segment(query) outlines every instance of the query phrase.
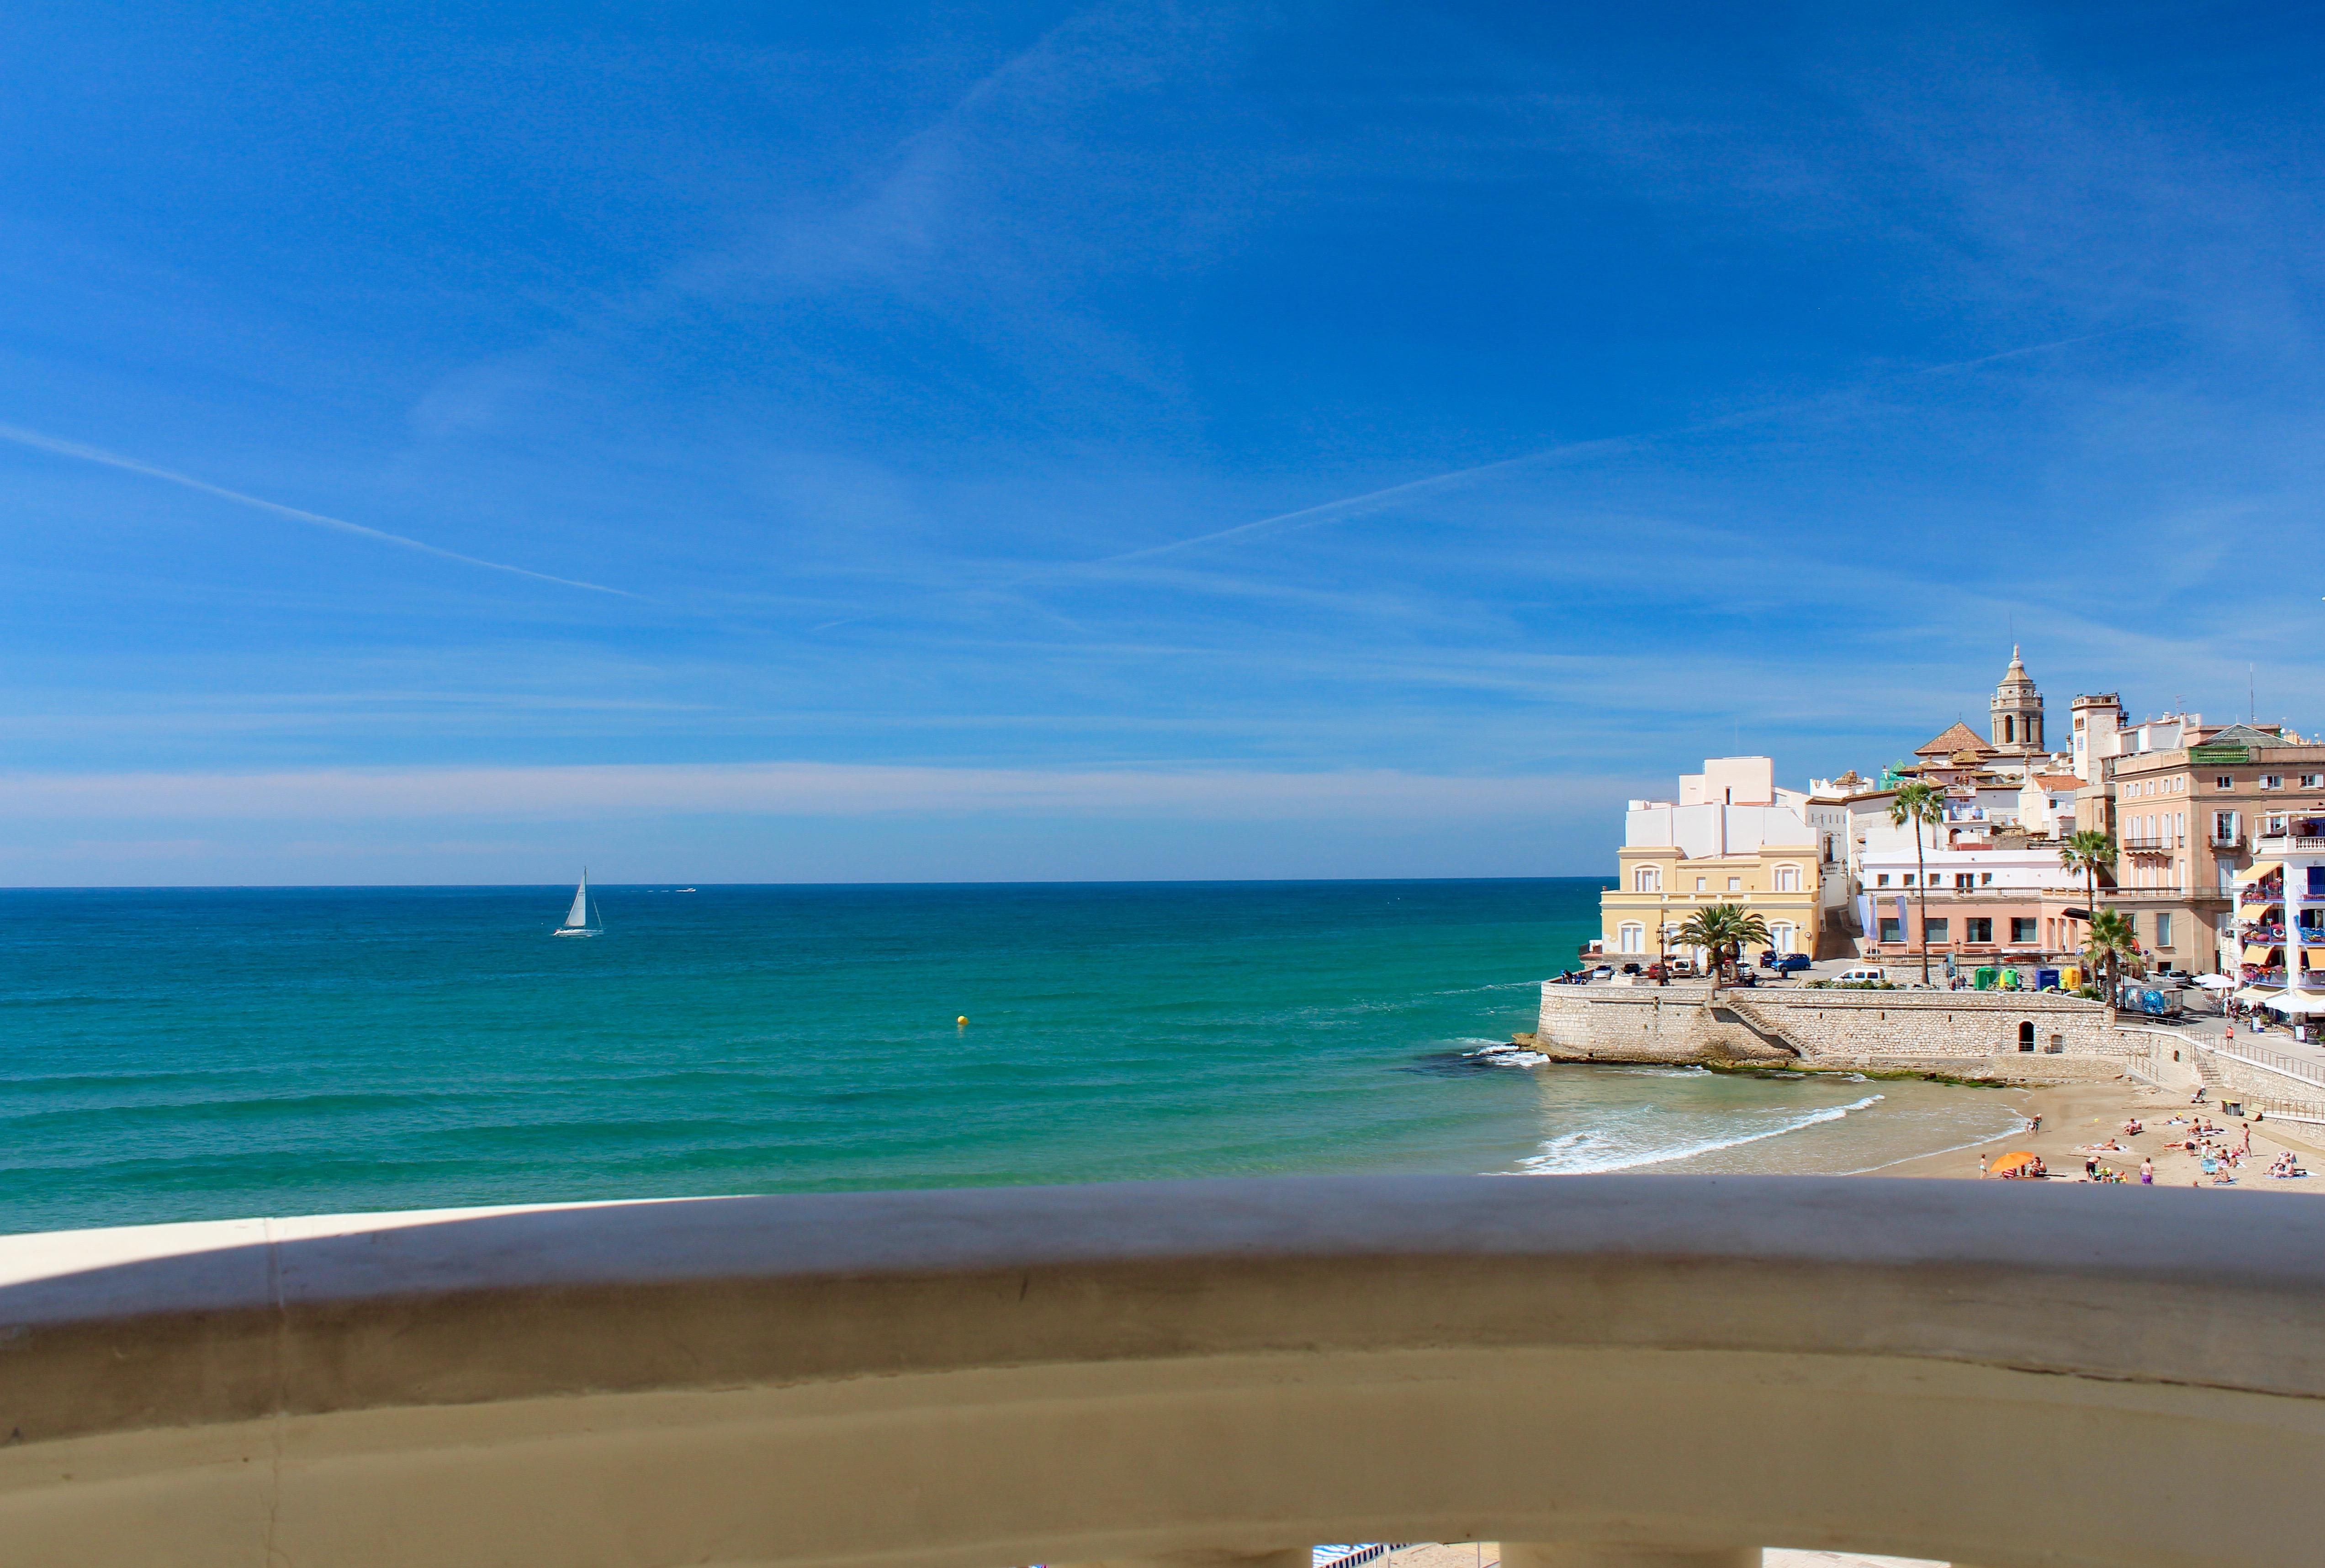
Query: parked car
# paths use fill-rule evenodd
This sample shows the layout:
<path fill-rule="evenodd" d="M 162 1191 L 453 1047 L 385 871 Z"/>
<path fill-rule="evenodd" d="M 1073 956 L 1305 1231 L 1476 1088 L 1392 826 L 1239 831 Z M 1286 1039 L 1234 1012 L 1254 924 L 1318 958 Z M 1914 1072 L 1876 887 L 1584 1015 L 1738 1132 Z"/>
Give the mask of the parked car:
<path fill-rule="evenodd" d="M 1876 983 L 1885 981 L 1885 975 L 1879 966 L 1856 966 L 1846 971 L 1835 978 L 1836 984 Z"/>
<path fill-rule="evenodd" d="M 1636 975 L 1642 973 L 1642 965 L 1637 963 L 1627 963 L 1621 966 L 1621 973 L 1631 975 Z"/>
<path fill-rule="evenodd" d="M 1616 972 L 1613 965 L 1601 963 L 1589 971 L 1592 978 L 1604 979 L 1612 977 Z"/>
<path fill-rule="evenodd" d="M 1691 978 L 1697 973 L 1696 967 L 1692 960 L 1682 958 L 1668 960 L 1665 966 L 1672 978 Z"/>
<path fill-rule="evenodd" d="M 1773 952 L 1764 953 L 1760 960 L 1760 967 L 1779 973 L 1788 973 L 1809 970 L 1812 962 L 1808 955 L 1795 953 L 1780 955 Z"/>

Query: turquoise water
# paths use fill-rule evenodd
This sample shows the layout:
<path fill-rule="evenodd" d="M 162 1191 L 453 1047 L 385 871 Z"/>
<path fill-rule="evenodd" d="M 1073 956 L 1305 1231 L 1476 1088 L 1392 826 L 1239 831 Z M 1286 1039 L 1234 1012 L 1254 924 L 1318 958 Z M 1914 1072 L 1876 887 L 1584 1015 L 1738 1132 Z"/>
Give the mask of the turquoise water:
<path fill-rule="evenodd" d="M 570 889 L 0 890 L 0 1231 L 199 1218 L 670 1194 L 1374 1170 L 1535 1173 L 1634 1167 L 1848 1169 L 1997 1131 L 2012 1120 L 1993 1096 L 1918 1084 L 1742 1080 L 1677 1071 L 1527 1067 L 1477 1054 L 1532 1025 L 1540 982 L 1596 930 L 1597 881 L 599 890 L 605 936 L 553 939 Z"/>

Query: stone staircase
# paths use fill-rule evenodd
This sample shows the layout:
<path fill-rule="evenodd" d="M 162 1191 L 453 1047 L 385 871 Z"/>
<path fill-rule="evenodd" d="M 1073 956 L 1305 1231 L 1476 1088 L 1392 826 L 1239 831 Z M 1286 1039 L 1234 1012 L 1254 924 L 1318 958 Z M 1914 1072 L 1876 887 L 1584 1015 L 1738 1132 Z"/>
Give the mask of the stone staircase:
<path fill-rule="evenodd" d="M 1743 1028 L 1771 1051 L 1797 1060 L 1810 1054 L 1787 1034 L 1783 1026 L 1748 999 L 1732 990 L 1721 992 L 1711 1010 L 1714 1020 Z"/>

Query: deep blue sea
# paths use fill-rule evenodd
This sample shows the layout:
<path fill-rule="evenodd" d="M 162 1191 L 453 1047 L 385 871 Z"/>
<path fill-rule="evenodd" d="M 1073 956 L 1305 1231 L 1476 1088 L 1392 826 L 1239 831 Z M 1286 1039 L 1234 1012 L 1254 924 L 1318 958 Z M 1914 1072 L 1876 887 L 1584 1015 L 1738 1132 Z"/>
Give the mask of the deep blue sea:
<path fill-rule="evenodd" d="M 1850 1170 L 1986 1136 L 2016 1123 L 1997 1095 L 1914 1084 L 1739 1079 L 1682 1070 L 1516 1066 L 1477 1053 L 1533 1025 L 1539 984 L 1596 931 L 1596 880 L 1200 884 L 597 888 L 603 936 L 553 938 L 570 888 L 0 890 L 0 1231 L 192 1219 L 637 1196 L 1361 1170 L 1538 1174 L 1618 1168 Z"/>

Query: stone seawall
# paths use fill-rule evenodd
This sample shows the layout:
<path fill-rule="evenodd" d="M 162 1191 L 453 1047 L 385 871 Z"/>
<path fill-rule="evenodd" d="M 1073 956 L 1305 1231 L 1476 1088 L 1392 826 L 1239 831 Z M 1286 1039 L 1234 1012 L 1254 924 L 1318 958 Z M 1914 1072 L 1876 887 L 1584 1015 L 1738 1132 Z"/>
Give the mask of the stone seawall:
<path fill-rule="evenodd" d="M 2112 1011 L 2102 1004 L 2055 994 L 1810 989 L 1722 989 L 1715 999 L 1708 986 L 1626 987 L 1544 985 L 1535 1047 L 1556 1060 L 1674 1064 L 1766 1063 L 1813 1068 L 1928 1072 L 2024 1082 L 2080 1081 L 2120 1076 L 2127 1047 L 2111 1028 Z"/>

